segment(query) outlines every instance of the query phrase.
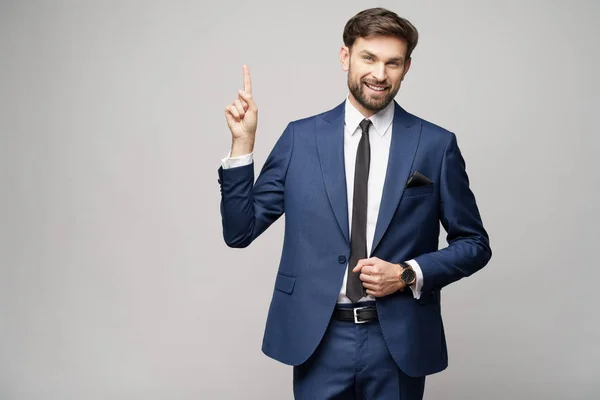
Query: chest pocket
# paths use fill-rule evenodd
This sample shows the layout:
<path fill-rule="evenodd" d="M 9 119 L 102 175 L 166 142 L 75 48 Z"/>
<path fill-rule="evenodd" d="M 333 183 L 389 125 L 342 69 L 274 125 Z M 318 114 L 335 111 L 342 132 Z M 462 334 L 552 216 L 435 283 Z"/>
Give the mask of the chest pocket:
<path fill-rule="evenodd" d="M 434 185 L 435 184 L 430 184 L 430 185 L 415 187 L 408 188 L 404 190 L 404 192 L 403 196 L 405 197 L 422 195 L 429 194 L 433 193 Z"/>

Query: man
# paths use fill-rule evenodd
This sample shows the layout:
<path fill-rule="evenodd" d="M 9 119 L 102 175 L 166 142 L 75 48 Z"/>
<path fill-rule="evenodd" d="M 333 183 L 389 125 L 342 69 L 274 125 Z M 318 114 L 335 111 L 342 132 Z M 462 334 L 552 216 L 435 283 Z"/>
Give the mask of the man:
<path fill-rule="evenodd" d="M 244 65 L 244 91 L 224 110 L 232 138 L 232 149 L 218 170 L 222 193 L 221 206 L 224 241 L 231 247 L 246 247 L 285 212 L 285 238 L 263 340 L 263 353 L 293 367 L 293 386 L 296 399 L 422 399 L 426 376 L 447 368 L 447 353 L 440 305 L 442 288 L 484 267 L 492 256 L 488 236 L 483 226 L 455 134 L 406 112 L 393 100 L 411 65 L 411 54 L 417 44 L 418 32 L 411 23 L 388 10 L 377 8 L 362 11 L 348 21 L 344 30 L 340 59 L 344 71 L 348 72 L 349 94 L 343 103 L 324 113 L 291 122 L 276 143 L 254 184 L 253 153 L 258 109 L 253 99 L 249 69 Z M 438 250 L 439 220 L 447 232 L 448 247 Z"/>

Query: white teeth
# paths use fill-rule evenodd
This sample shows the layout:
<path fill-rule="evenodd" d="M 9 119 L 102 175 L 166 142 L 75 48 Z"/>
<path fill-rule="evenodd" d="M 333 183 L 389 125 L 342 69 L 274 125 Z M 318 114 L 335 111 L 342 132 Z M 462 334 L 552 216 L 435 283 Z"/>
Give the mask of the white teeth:
<path fill-rule="evenodd" d="M 380 88 L 374 87 L 370 85 L 365 83 L 366 87 L 367 86 L 373 90 L 378 91 L 382 91 L 386 89 L 384 88 Z"/>

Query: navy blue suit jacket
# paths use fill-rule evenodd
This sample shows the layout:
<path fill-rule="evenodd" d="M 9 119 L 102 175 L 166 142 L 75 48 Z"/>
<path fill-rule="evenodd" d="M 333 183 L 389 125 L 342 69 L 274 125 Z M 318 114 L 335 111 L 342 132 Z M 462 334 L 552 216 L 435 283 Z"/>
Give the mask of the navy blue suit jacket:
<path fill-rule="evenodd" d="M 266 355 L 289 365 L 300 365 L 313 353 L 323 336 L 337 301 L 350 251 L 344 155 L 344 102 L 329 111 L 289 123 L 272 150 L 254 183 L 254 164 L 228 169 L 218 169 L 221 192 L 221 211 L 224 240 L 229 247 L 245 248 L 285 212 L 285 231 L 283 247 L 264 333 L 262 350 Z M 470 189 L 464 161 L 453 133 L 408 113 L 394 101 L 395 110 L 389 158 L 380 208 L 370 256 L 394 263 L 415 258 L 422 270 L 424 283 L 420 300 L 414 299 L 410 289 L 377 298 L 376 303 L 381 329 L 390 352 L 399 367 L 410 376 L 422 376 L 441 371 L 447 367 L 448 358 L 440 305 L 442 288 L 484 267 L 492 256 L 488 235 L 483 226 L 473 193 Z M 406 182 L 415 170 L 429 177 L 433 185 L 405 188 Z M 446 231 L 449 247 L 438 250 L 440 220 Z"/>

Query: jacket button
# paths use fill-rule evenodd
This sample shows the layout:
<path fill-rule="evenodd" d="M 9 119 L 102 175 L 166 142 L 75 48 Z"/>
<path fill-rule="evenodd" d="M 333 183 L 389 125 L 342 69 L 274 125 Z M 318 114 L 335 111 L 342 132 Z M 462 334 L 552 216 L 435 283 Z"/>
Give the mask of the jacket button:
<path fill-rule="evenodd" d="M 338 258 L 339 263 L 342 264 L 346 263 L 346 257 L 344 255 L 340 255 Z"/>

